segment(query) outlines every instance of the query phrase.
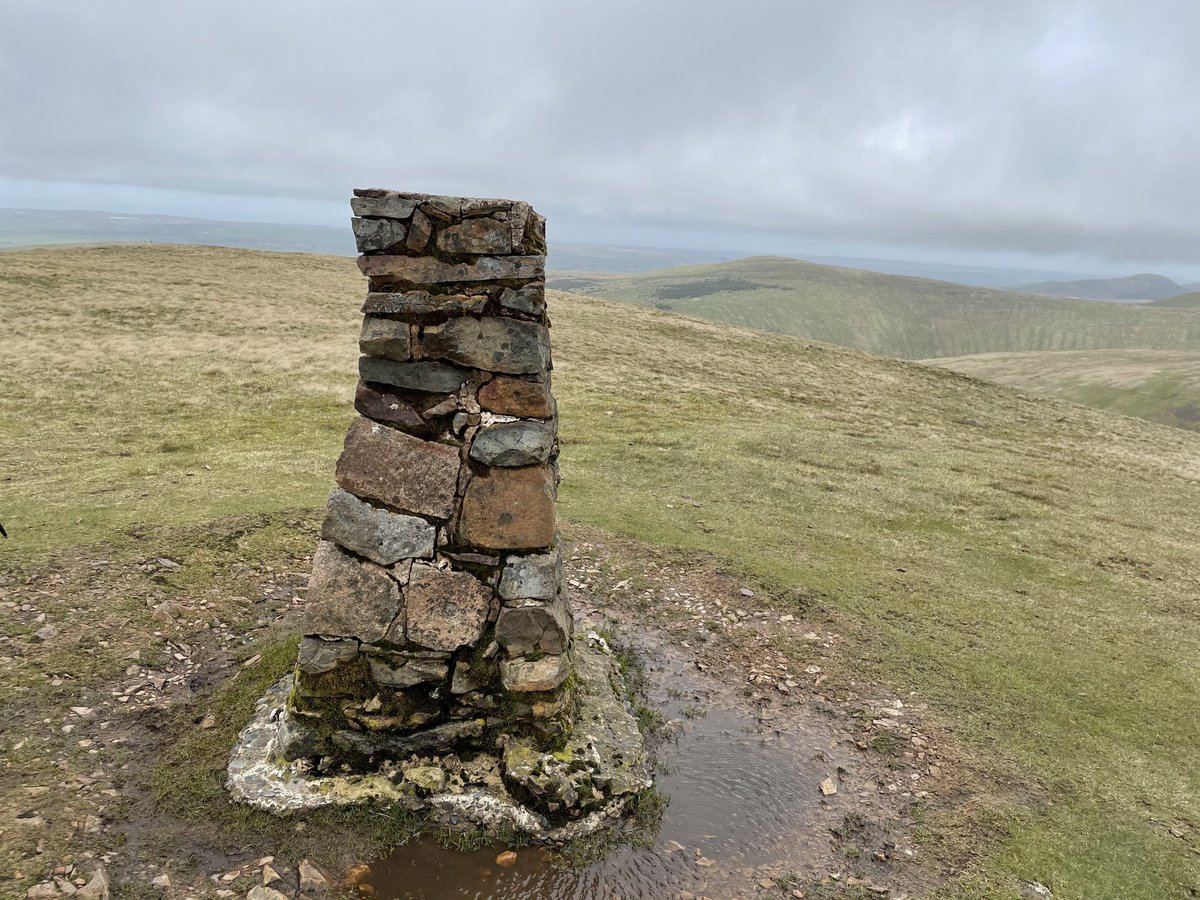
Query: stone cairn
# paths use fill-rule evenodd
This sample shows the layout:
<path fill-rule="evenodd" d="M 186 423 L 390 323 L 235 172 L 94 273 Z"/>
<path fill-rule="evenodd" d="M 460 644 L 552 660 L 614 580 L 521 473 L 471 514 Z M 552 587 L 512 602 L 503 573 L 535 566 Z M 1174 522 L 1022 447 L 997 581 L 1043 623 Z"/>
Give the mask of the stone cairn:
<path fill-rule="evenodd" d="M 351 202 L 360 271 L 370 279 L 361 333 L 355 420 L 348 430 L 311 575 L 304 631 L 281 741 L 284 755 L 364 768 L 383 759 L 479 745 L 501 733 L 536 734 L 549 741 L 570 731 L 572 617 L 563 583 L 554 508 L 557 484 L 557 418 L 551 387 L 551 354 L 544 291 L 545 220 L 526 203 L 357 189 Z"/>

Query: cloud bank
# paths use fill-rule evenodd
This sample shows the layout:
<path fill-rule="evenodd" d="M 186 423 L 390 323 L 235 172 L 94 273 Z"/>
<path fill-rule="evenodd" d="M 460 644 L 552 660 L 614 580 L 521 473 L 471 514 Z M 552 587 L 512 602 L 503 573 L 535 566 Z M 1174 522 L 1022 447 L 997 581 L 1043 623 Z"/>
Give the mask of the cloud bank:
<path fill-rule="evenodd" d="M 686 0 L 362 2 L 85 2 L 0 0 L 0 177 L 10 184 L 58 182 L 277 198 L 283 208 L 306 202 L 335 225 L 350 187 L 370 185 L 527 198 L 553 216 L 600 233 L 658 233 L 714 247 L 762 241 L 886 246 L 912 251 L 1065 255 L 1151 264 L 1200 264 L 1200 54 L 1200 5 L 1192 1 L 865 0 L 856 3 Z"/>

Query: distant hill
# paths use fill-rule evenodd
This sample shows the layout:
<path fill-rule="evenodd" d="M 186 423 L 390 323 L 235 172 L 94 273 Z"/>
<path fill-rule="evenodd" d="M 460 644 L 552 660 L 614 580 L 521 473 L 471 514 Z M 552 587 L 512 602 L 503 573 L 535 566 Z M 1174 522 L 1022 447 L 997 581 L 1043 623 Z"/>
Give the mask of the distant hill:
<path fill-rule="evenodd" d="M 1187 288 L 1164 276 L 1150 273 L 1102 279 L 1087 279 L 1071 281 L 1047 281 L 1024 284 L 1011 288 L 1018 291 L 1052 296 L 1111 301 L 1150 301 L 1173 297 L 1187 292 Z"/>
<path fill-rule="evenodd" d="M 1012 284 L 1048 280 L 1069 280 L 1093 277 L 1087 274 L 1058 272 L 1024 268 L 975 266 L 956 264 L 874 258 L 812 255 L 804 252 L 796 255 L 809 261 L 826 265 L 865 270 L 889 274 L 904 275 L 960 284 L 1004 290 L 1013 290 Z"/>
<path fill-rule="evenodd" d="M 1153 301 L 1150 305 L 1158 307 L 1177 308 L 1200 308 L 1200 291 L 1193 292 Z"/>
<path fill-rule="evenodd" d="M 1200 310 L 1118 305 L 977 288 L 946 282 L 823 265 L 782 257 L 755 257 L 713 265 L 684 267 L 643 274 L 576 279 L 571 290 L 758 329 L 807 338 L 904 358 L 921 359 L 1013 350 L 1074 350 L 1104 348 L 1200 350 Z"/>
<path fill-rule="evenodd" d="M 283 251 L 351 255 L 356 251 L 349 228 L 272 223 L 218 221 L 152 214 L 124 214 L 96 211 L 0 209 L 0 249 L 20 249 L 40 246 L 127 243 L 192 244 Z"/>
<path fill-rule="evenodd" d="M 743 257 L 750 254 L 728 251 L 703 251 L 683 249 L 583 244 L 557 241 L 550 243 L 546 268 L 555 273 L 637 273 L 675 266 L 721 262 Z"/>
<path fill-rule="evenodd" d="M 69 244 L 84 245 L 127 243 L 192 244 L 296 252 L 313 252 L 347 256 L 355 253 L 347 228 L 273 223 L 246 223 L 152 214 L 131 214 L 100 211 L 15 209 L 0 208 L 0 250 Z M 551 239 L 547 263 L 549 271 L 562 281 L 563 289 L 573 289 L 572 277 L 577 274 L 612 273 L 637 273 L 677 266 L 723 262 L 751 256 L 750 252 L 575 243 Z M 805 255 L 815 262 L 893 274 L 916 276 L 986 287 L 1005 287 L 1018 282 L 1087 276 L 1018 268 L 999 268 L 908 260 Z"/>
<path fill-rule="evenodd" d="M 1011 353 L 988 353 L 948 359 L 934 359 L 927 362 L 980 378 L 1167 425 L 1200 431 L 1200 352 L 1137 350 L 1091 350 Z"/>

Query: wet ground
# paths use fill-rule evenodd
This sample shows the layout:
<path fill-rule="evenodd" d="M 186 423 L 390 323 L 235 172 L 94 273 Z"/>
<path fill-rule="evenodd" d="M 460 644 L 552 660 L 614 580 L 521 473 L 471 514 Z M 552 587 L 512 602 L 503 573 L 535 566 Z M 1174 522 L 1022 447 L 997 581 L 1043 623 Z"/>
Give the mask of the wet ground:
<path fill-rule="evenodd" d="M 843 829 L 847 806 L 839 795 L 822 792 L 856 769 L 855 755 L 842 736 L 823 723 L 794 724 L 785 729 L 763 725 L 758 718 L 734 707 L 728 692 L 696 675 L 694 660 L 663 643 L 646 639 L 638 649 L 648 669 L 645 687 L 649 704 L 664 717 L 669 738 L 660 746 L 656 786 L 670 801 L 651 845 L 619 847 L 601 861 L 579 869 L 544 847 L 518 848 L 515 861 L 501 866 L 496 857 L 507 848 L 498 845 L 467 853 L 443 848 L 429 838 L 399 848 L 360 877 L 368 893 L 378 898 L 609 898 L 697 896 L 734 897 L 763 893 L 788 896 L 796 886 L 828 878 L 832 868 L 841 869 L 836 831 Z M 887 896 L 891 892 L 864 879 Z"/>
<path fill-rule="evenodd" d="M 563 525 L 569 551 L 566 570 L 576 613 L 633 645 L 645 667 L 646 702 L 670 723 L 656 783 L 671 800 L 649 846 L 618 848 L 600 862 L 578 870 L 538 847 L 517 847 L 511 868 L 496 864 L 502 846 L 468 854 L 443 850 L 431 839 L 379 854 L 410 834 L 420 823 L 372 811 L 291 819 L 255 815 L 232 805 L 222 787 L 228 752 L 255 701 L 295 659 L 286 635 L 300 612 L 319 516 L 248 517 L 189 531 L 165 530 L 144 536 L 152 556 L 114 559 L 85 548 L 43 567 L 0 576 L 0 704 L 7 712 L 0 743 L 0 896 L 14 896 L 64 880 L 63 896 L 106 867 L 118 897 L 240 898 L 272 876 L 272 889 L 295 897 L 300 863 L 321 868 L 336 887 L 351 870 L 379 897 L 796 897 L 810 900 L 917 897 L 958 876 L 980 843 L 969 817 L 978 797 L 1013 795 L 972 762 L 928 715 L 919 695 L 861 680 L 857 660 L 865 645 L 816 602 L 760 595 L 707 557 L 656 548 L 577 526 Z M 89 627 L 73 628 L 85 606 Z"/>

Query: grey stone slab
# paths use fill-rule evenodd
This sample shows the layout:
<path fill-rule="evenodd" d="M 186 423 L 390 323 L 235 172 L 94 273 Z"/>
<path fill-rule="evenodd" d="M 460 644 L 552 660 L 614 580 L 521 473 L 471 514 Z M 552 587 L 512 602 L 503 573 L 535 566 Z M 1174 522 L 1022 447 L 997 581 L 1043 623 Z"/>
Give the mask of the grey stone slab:
<path fill-rule="evenodd" d="M 398 688 L 406 688 L 425 683 L 443 681 L 449 676 L 449 661 L 416 657 L 406 657 L 402 654 L 387 657 L 373 657 L 369 659 L 369 667 L 373 679 L 381 685 Z"/>
<path fill-rule="evenodd" d="M 502 308 L 531 315 L 542 316 L 546 310 L 544 291 L 544 283 L 536 282 L 518 289 L 506 288 L 501 293 L 499 301 Z"/>
<path fill-rule="evenodd" d="M 424 358 L 439 359 L 479 369 L 506 374 L 535 374 L 546 370 L 550 363 L 550 345 L 548 328 L 539 323 L 501 317 L 453 318 L 440 325 L 425 328 L 414 347 L 414 355 Z"/>
<path fill-rule="evenodd" d="M 464 217 L 484 216 L 507 217 L 510 210 L 519 205 L 527 205 L 514 200 L 491 198 L 461 198 L 461 212 Z"/>
<path fill-rule="evenodd" d="M 482 314 L 488 301 L 487 293 L 467 294 L 460 293 L 440 294 L 419 290 L 402 292 L 381 292 L 369 294 L 362 311 L 369 315 L 377 314 L 394 315 L 417 320 Z"/>
<path fill-rule="evenodd" d="M 412 216 L 416 208 L 416 203 L 411 199 L 395 192 L 379 191 L 376 196 L 358 196 L 351 198 L 350 205 L 355 216 L 364 217 L 385 217 L 397 219 L 407 219 Z"/>
<path fill-rule="evenodd" d="M 387 251 L 404 242 L 407 236 L 407 230 L 404 224 L 393 219 L 355 218 L 352 221 L 352 229 L 355 236 L 357 249 L 362 253 Z"/>
<path fill-rule="evenodd" d="M 470 261 L 452 263 L 426 256 L 378 255 L 358 257 L 358 265 L 362 274 L 372 278 L 392 280 L 415 285 L 429 285 L 445 283 L 492 281 L 525 281 L 544 278 L 545 270 L 543 255 L 482 256 Z"/>
<path fill-rule="evenodd" d="M 307 674 L 315 675 L 332 671 L 342 664 L 351 661 L 357 657 L 359 652 L 359 644 L 357 640 L 330 640 L 310 636 L 302 639 L 298 655 L 298 665 L 301 671 Z"/>
<path fill-rule="evenodd" d="M 505 600 L 530 599 L 551 601 L 557 596 L 562 582 L 562 571 L 560 553 L 556 550 L 551 552 L 507 557 L 499 586 L 499 596 Z"/>
<path fill-rule="evenodd" d="M 482 216 L 468 219 L 443 228 L 437 233 L 436 244 L 442 252 L 487 255 L 499 255 L 510 254 L 513 250 L 511 225 L 506 221 L 500 221 L 490 216 Z"/>
<path fill-rule="evenodd" d="M 436 528 L 424 519 L 375 507 L 344 490 L 336 489 L 328 501 L 328 510 L 322 531 L 322 537 L 384 566 L 389 566 L 407 558 L 432 558 L 435 546 Z"/>
<path fill-rule="evenodd" d="M 401 362 L 363 355 L 359 361 L 359 372 L 363 380 L 426 393 L 449 393 L 458 390 L 470 377 L 470 372 L 458 366 L 431 360 Z"/>
<path fill-rule="evenodd" d="M 470 449 L 470 457 L 484 465 L 508 467 L 516 467 L 540 464 L 548 460 L 554 445 L 556 430 L 553 424 L 540 422 L 517 421 L 500 423 L 484 426 L 476 433 Z"/>

